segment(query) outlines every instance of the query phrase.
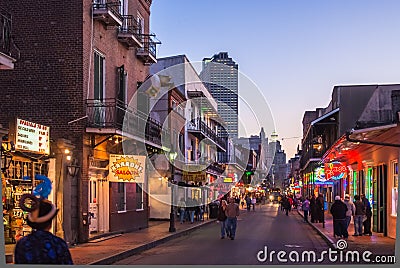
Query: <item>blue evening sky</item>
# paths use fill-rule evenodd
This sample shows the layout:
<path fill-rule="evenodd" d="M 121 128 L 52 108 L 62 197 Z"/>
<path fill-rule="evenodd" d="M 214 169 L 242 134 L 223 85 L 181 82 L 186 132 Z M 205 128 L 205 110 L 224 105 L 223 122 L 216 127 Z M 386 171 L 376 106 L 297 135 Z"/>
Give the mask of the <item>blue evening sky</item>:
<path fill-rule="evenodd" d="M 314 0 L 297 1 L 293 0 L 260 0 L 246 1 L 240 0 L 153 0 L 151 11 L 151 30 L 163 44 L 158 46 L 157 57 L 163 57 L 184 54 L 193 62 L 200 61 L 221 51 L 226 51 L 239 65 L 239 70 L 256 84 L 265 96 L 274 117 L 276 129 L 288 157 L 293 157 L 301 138 L 284 139 L 290 137 L 300 137 L 302 133 L 302 118 L 305 111 L 327 106 L 331 98 L 331 93 L 334 85 L 357 84 L 378 84 L 400 83 L 400 0 L 336 0 L 332 1 Z M 239 88 L 239 95 L 247 94 L 244 88 Z M 259 130 L 256 125 L 251 134 L 258 134 Z"/>

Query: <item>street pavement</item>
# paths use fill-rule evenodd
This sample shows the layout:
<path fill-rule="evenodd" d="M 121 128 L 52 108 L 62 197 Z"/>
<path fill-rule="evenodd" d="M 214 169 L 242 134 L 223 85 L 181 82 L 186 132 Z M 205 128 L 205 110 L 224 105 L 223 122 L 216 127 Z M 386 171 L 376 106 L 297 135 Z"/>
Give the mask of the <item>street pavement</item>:
<path fill-rule="evenodd" d="M 321 224 L 302 223 L 302 211 L 293 211 L 287 216 L 279 210 L 277 205 L 268 204 L 264 205 L 257 205 L 255 211 L 242 210 L 238 222 L 237 236 L 234 241 L 219 238 L 219 223 L 214 219 L 206 219 L 193 224 L 187 223 L 182 224 L 176 223 L 177 232 L 169 233 L 169 221 L 151 221 L 148 228 L 129 233 L 118 234 L 92 240 L 88 243 L 79 244 L 70 248 L 75 265 L 96 264 L 215 264 L 283 264 L 276 260 L 276 254 L 273 261 L 257 259 L 257 254 L 267 246 L 267 252 L 283 250 L 288 251 L 313 250 L 318 254 L 330 247 L 334 248 L 337 240 L 333 236 L 332 219 L 327 215 L 324 229 Z M 375 233 L 373 236 L 351 237 L 347 240 L 349 249 L 372 250 L 375 254 L 394 255 L 394 240 Z M 13 245 L 6 245 L 6 255 L 11 256 L 14 249 Z M 349 226 L 350 234 L 352 234 L 353 226 Z M 328 260 L 324 260 L 320 263 L 329 264 Z"/>
<path fill-rule="evenodd" d="M 313 251 L 318 254 L 324 250 L 329 248 L 327 244 L 315 231 L 312 227 L 302 221 L 301 217 L 296 213 L 292 213 L 288 216 L 278 210 L 278 205 L 270 204 L 258 205 L 254 211 L 242 211 L 238 219 L 238 225 L 235 240 L 226 239 L 220 239 L 220 225 L 216 222 L 203 227 L 185 236 L 175 239 L 144 252 L 132 256 L 114 263 L 116 265 L 257 265 L 280 264 L 307 264 L 312 262 L 279 262 L 274 254 L 269 258 L 272 251 L 278 252 L 282 250 L 288 253 L 292 251 Z M 317 264 L 325 263 L 329 262 L 324 261 Z"/>

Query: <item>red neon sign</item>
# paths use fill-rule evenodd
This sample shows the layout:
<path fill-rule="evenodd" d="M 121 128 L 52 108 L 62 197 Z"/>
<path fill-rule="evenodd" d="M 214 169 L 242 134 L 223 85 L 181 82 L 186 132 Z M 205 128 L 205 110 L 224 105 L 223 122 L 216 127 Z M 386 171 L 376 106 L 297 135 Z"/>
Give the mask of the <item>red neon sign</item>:
<path fill-rule="evenodd" d="M 348 177 L 347 176 L 347 165 L 346 167 L 345 163 L 339 162 L 335 161 L 337 162 L 326 163 L 325 166 L 325 178 L 328 180 L 337 180 Z"/>

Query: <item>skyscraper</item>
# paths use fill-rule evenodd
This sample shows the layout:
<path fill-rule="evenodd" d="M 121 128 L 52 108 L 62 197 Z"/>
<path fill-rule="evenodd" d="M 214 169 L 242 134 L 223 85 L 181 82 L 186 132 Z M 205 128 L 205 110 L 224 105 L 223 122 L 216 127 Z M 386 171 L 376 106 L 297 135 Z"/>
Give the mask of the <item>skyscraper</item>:
<path fill-rule="evenodd" d="M 200 75 L 201 78 L 212 95 L 214 99 L 216 99 L 218 103 L 218 112 L 219 114 L 226 124 L 226 128 L 231 138 L 237 138 L 238 134 L 238 64 L 229 57 L 227 52 L 221 52 L 210 58 L 204 58 L 202 64 L 202 71 Z"/>

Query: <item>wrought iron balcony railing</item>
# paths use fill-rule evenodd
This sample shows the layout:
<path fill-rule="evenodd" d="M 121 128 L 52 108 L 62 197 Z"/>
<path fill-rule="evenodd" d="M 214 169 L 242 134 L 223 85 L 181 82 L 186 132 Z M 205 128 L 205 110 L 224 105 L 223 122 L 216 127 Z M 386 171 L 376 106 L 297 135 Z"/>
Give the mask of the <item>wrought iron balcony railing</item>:
<path fill-rule="evenodd" d="M 119 100 L 109 98 L 111 99 L 96 100 L 90 99 L 86 100 L 86 106 L 88 119 L 87 124 L 87 128 L 100 129 L 122 130 L 126 133 L 130 134 L 162 146 L 161 137 L 169 137 L 169 131 L 163 128 L 161 123 L 143 114 Z"/>
<path fill-rule="evenodd" d="M 0 69 L 13 69 L 14 62 L 19 59 L 19 54 L 20 54 L 19 50 L 15 45 L 12 38 L 12 23 L 11 14 L 0 8 Z"/>
<path fill-rule="evenodd" d="M 123 24 L 119 28 L 118 34 L 118 38 L 121 42 L 126 43 L 128 47 L 143 47 L 142 40 L 142 33 L 137 20 L 133 15 L 124 15 L 123 18 Z"/>
<path fill-rule="evenodd" d="M 145 64 L 152 64 L 157 62 L 156 57 L 156 45 L 161 43 L 154 40 L 153 41 L 154 34 L 148 35 L 144 34 L 143 33 L 142 38 L 143 47 L 137 49 L 137 53 L 136 54 L 138 58 L 142 60 Z"/>
<path fill-rule="evenodd" d="M 199 118 L 196 118 L 189 123 L 188 127 L 188 131 L 194 132 L 198 132 L 202 134 L 217 144 L 221 149 L 225 150 L 226 148 L 226 140 L 221 137 L 218 136 L 215 131 L 210 128 L 206 123 Z"/>
<path fill-rule="evenodd" d="M 120 8 L 121 4 L 120 1 L 116 0 L 94 0 L 93 3 L 93 18 L 102 21 L 108 26 L 121 26 L 123 21 L 123 17 L 120 12 Z"/>

